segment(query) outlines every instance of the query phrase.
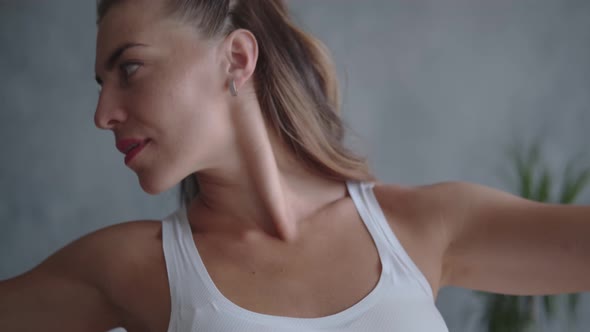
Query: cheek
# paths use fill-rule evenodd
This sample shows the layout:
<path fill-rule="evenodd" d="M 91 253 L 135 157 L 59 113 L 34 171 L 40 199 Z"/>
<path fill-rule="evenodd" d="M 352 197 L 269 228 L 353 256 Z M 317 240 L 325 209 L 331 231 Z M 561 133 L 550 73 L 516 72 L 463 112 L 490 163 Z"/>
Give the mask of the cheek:
<path fill-rule="evenodd" d="M 223 90 L 223 85 L 220 81 L 220 77 L 212 69 L 213 65 L 209 65 L 205 62 L 195 62 L 195 63 L 176 66 L 174 72 L 171 71 L 167 77 L 162 80 L 161 89 L 159 93 L 164 94 L 164 98 L 168 100 L 170 104 L 190 112 L 196 112 L 200 113 L 211 112 L 217 112 L 218 108 L 222 107 L 224 99 L 222 94 Z"/>
<path fill-rule="evenodd" d="M 161 88 L 153 91 L 154 103 L 147 107 L 154 107 L 156 103 L 161 116 L 157 116 L 160 122 L 154 125 L 165 132 L 157 133 L 166 141 L 171 153 L 183 156 L 190 154 L 200 159 L 218 149 L 227 142 L 231 134 L 230 121 L 228 117 L 227 99 L 223 94 L 223 87 L 219 87 L 219 79 L 207 71 L 199 68 L 179 73 L 176 78 L 167 80 Z"/>

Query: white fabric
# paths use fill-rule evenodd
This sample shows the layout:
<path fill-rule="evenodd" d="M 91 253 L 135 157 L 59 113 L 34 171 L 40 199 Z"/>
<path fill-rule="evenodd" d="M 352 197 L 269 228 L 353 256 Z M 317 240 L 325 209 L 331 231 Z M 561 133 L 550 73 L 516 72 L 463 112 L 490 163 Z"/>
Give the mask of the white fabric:
<path fill-rule="evenodd" d="M 435 305 L 431 289 L 425 277 L 406 253 L 387 222 L 373 192 L 374 183 L 365 182 L 347 181 L 347 188 L 364 223 L 369 231 L 378 250 L 382 266 L 382 273 L 376 286 L 366 297 L 347 309 L 335 314 L 318 318 L 304 318 L 284 317 L 257 313 L 238 306 L 222 295 L 211 279 L 199 255 L 192 236 L 185 209 L 181 207 L 162 221 L 163 229 L 163 245 L 170 288 L 172 306 L 168 332 L 190 332 L 205 331 L 228 332 L 281 332 L 324 331 L 363 332 L 367 331 L 432 332 L 448 332 L 448 328 Z"/>

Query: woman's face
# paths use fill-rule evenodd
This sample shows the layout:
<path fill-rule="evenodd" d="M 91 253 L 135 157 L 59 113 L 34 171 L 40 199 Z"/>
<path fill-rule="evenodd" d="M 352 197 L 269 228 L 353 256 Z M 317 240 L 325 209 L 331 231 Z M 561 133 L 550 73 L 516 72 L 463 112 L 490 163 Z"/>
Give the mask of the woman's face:
<path fill-rule="evenodd" d="M 159 1 L 145 0 L 141 1 L 125 1 L 111 8 L 98 27 L 95 68 L 98 80 L 102 87 L 95 115 L 95 123 L 98 128 L 112 130 L 118 144 L 127 139 L 136 139 L 147 143 L 126 165 L 136 173 L 144 191 L 154 194 L 167 190 L 195 171 L 208 167 L 215 160 L 225 144 L 230 141 L 231 130 L 227 116 L 229 107 L 226 76 L 218 47 L 200 38 L 195 28 L 162 17 Z"/>

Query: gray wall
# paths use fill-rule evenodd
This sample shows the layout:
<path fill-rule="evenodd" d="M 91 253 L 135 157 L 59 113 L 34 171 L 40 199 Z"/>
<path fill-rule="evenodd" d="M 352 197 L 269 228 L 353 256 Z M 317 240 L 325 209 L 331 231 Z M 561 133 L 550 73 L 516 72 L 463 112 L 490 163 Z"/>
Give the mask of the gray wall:
<path fill-rule="evenodd" d="M 541 134 L 546 144 L 546 160 L 557 171 L 561 170 L 566 159 L 582 152 L 581 161 L 589 162 L 587 144 L 590 119 L 590 3 L 586 0 L 469 1 L 465 0 L 325 1 L 291 0 L 293 13 L 302 26 L 322 39 L 333 52 L 343 84 L 344 115 L 361 139 L 348 138 L 350 143 L 368 155 L 377 174 L 383 181 L 405 184 L 421 184 L 449 180 L 466 180 L 514 192 L 514 186 L 505 178 L 511 167 L 503 151 L 515 138 L 529 139 Z M 164 217 L 176 207 L 175 190 L 153 197 L 142 192 L 133 173 L 124 166 L 119 153 L 113 149 L 113 134 L 95 129 L 92 118 L 97 98 L 97 87 L 93 80 L 94 42 L 94 1 L 53 0 L 49 1 L 0 1 L 0 166 L 0 279 L 11 277 L 32 268 L 53 252 L 82 235 L 105 226 L 127 220 Z M 468 289 L 447 288 L 442 290 L 437 303 L 451 331 L 477 331 L 474 323 L 482 307 Z M 586 293 L 578 312 L 590 314 L 590 303 Z M 587 331 L 590 318 L 584 318 L 573 331 Z M 559 322 L 547 326 L 547 331 L 564 331 Z M 590 196 L 587 191 L 579 202 L 590 203 Z"/>

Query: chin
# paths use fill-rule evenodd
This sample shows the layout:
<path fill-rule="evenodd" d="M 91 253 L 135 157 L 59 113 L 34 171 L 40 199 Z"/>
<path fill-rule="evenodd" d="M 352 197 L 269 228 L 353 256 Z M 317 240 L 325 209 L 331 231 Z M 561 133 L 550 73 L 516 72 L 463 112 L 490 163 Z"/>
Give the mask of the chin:
<path fill-rule="evenodd" d="M 178 183 L 170 181 L 167 182 L 165 181 L 159 181 L 152 179 L 148 179 L 139 177 L 140 187 L 141 185 L 142 190 L 148 194 L 153 195 L 157 195 L 163 192 L 167 191 L 173 187 Z"/>

